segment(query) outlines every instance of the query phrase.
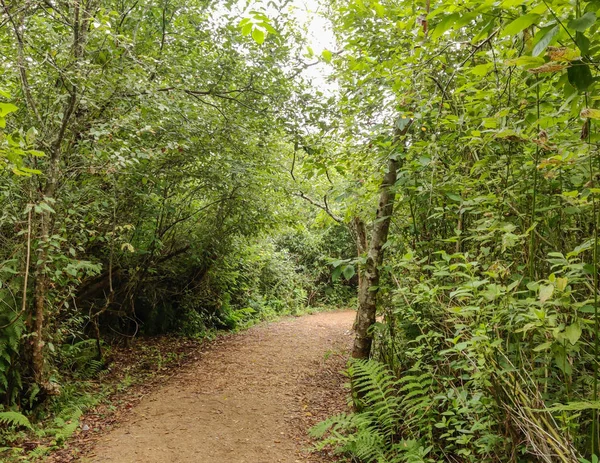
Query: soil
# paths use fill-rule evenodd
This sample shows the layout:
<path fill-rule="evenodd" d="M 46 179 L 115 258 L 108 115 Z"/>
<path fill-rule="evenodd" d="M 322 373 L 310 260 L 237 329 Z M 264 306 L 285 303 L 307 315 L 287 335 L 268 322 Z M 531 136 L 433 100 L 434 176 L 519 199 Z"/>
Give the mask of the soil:
<path fill-rule="evenodd" d="M 183 463 L 263 463 L 332 462 L 336 458 L 326 452 L 313 452 L 307 433 L 308 428 L 330 415 L 347 410 L 345 380 L 341 372 L 347 359 L 352 337 L 351 328 L 356 313 L 350 311 L 337 311 L 286 319 L 272 324 L 256 326 L 244 332 L 229 336 L 205 350 L 199 349 L 193 362 L 185 366 L 139 400 L 113 428 L 103 433 L 94 445 L 76 458 L 81 462 L 104 463 L 162 462 Z"/>

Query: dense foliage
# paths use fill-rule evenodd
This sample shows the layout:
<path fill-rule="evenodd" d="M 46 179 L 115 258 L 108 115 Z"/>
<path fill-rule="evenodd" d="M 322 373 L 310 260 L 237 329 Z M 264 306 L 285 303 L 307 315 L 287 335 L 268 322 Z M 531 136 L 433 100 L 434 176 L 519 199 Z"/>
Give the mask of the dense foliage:
<path fill-rule="evenodd" d="M 154 1 L 71 0 L 52 2 L 3 2 L 0 23 L 2 86 L 0 93 L 0 398 L 5 410 L 0 419 L 16 428 L 26 422 L 18 412 L 33 410 L 38 418 L 58 400 L 69 401 L 70 382 L 98 376 L 106 364 L 106 348 L 114 343 L 132 344 L 136 336 L 174 332 L 195 338 L 215 329 L 233 329 L 281 314 L 299 312 L 308 306 L 345 303 L 353 294 L 347 282 L 332 282 L 328 258 L 348 258 L 355 254 L 345 226 L 327 228 L 309 204 L 294 202 L 292 178 L 287 169 L 294 146 L 288 122 L 296 117 L 294 98 L 310 98 L 300 78 L 294 79 L 301 39 L 285 9 L 272 11 L 271 20 L 264 13 L 239 11 L 235 4 L 204 1 Z"/>
<path fill-rule="evenodd" d="M 0 396 L 5 406 L 0 421 L 23 429 L 32 425 L 19 411 L 40 410 L 84 364 L 80 379 L 103 370 L 103 346 L 145 334 L 173 332 L 195 337 L 215 328 L 234 328 L 282 313 L 294 313 L 309 305 L 345 303 L 358 285 L 357 341 L 348 373 L 353 390 L 354 413 L 333 417 L 313 431 L 349 458 L 363 462 L 594 461 L 600 453 L 598 259 L 600 155 L 598 77 L 599 0 L 335 0 L 327 4 L 338 46 L 315 57 L 289 12 L 287 2 L 269 4 L 269 15 L 249 8 L 243 13 L 236 2 L 71 0 L 56 2 L 1 2 L 0 177 Z M 305 84 L 303 70 L 317 64 L 331 67 L 330 96 Z"/>
<path fill-rule="evenodd" d="M 362 461 L 573 461 L 599 453 L 598 400 L 598 173 L 600 168 L 597 101 L 598 1 L 355 1 L 334 3 L 332 15 L 342 49 L 332 58 L 341 90 L 340 110 L 345 122 L 334 132 L 365 158 L 395 156 L 400 160 L 395 207 L 379 293 L 382 321 L 372 328 L 378 344 L 371 363 L 356 363 L 349 372 L 355 391 L 356 414 L 334 418 L 314 432 Z M 394 138 L 393 130 L 412 124 L 405 139 Z"/>

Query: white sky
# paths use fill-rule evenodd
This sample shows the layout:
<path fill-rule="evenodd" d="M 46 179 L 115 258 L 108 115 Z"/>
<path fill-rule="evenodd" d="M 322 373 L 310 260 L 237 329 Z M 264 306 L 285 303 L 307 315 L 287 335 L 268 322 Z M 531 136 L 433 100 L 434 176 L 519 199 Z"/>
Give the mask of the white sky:
<path fill-rule="evenodd" d="M 336 51 L 335 40 L 330 21 L 324 16 L 325 8 L 323 0 L 293 0 L 290 7 L 293 13 L 296 17 L 299 25 L 306 27 L 308 35 L 307 38 L 308 44 L 315 53 L 315 57 L 311 58 L 310 62 L 316 61 L 316 57 L 320 57 L 323 50 Z M 332 70 L 331 66 L 323 62 L 321 62 L 313 66 L 308 67 L 303 73 L 305 77 L 309 79 L 322 91 L 326 93 L 330 93 L 335 91 L 335 85 L 326 81 Z"/>
<path fill-rule="evenodd" d="M 312 47 L 316 54 L 320 54 L 325 49 L 333 50 L 335 43 L 334 37 L 329 20 L 324 17 L 325 7 L 321 4 L 324 2 L 317 0 L 294 0 L 291 4 L 290 8 L 300 24 L 307 27 L 309 44 Z"/>
<path fill-rule="evenodd" d="M 314 57 L 303 57 L 305 63 L 310 64 L 302 74 L 306 78 L 312 82 L 313 86 L 327 94 L 335 92 L 336 86 L 326 80 L 332 71 L 332 67 L 320 59 L 323 50 L 335 51 L 337 49 L 330 21 L 325 17 L 326 9 L 326 0 L 292 0 L 287 6 L 288 11 L 296 20 L 299 30 L 306 30 L 307 48 L 302 52 L 307 55 L 309 46 L 314 52 Z M 242 15 L 253 10 L 263 12 L 272 19 L 279 13 L 273 6 L 273 0 L 240 0 L 237 7 Z"/>

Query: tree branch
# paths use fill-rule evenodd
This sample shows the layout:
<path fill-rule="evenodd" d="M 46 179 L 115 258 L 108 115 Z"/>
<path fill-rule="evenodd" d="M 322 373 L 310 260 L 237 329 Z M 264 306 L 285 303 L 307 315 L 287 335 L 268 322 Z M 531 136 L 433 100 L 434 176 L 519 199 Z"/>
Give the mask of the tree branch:
<path fill-rule="evenodd" d="M 325 194 L 324 199 L 324 205 L 317 202 L 312 199 L 304 194 L 303 192 L 298 192 L 300 193 L 295 193 L 295 195 L 302 198 L 314 206 L 320 208 L 325 212 L 335 221 L 341 224 L 345 222 L 342 219 L 333 213 L 328 206 L 326 196 Z"/>

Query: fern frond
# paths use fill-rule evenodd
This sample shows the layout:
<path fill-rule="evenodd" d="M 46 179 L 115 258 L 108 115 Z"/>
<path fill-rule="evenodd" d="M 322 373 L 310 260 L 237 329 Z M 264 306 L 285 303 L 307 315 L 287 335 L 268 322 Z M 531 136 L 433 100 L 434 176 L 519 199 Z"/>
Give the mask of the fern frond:
<path fill-rule="evenodd" d="M 9 411 L 7 412 L 0 412 L 0 423 L 10 426 L 19 426 L 28 428 L 32 429 L 31 424 L 27 417 L 22 414 L 18 412 Z"/>
<path fill-rule="evenodd" d="M 378 429 L 389 439 L 395 434 L 399 425 L 401 413 L 400 400 L 397 394 L 396 388 L 398 384 L 393 374 L 384 364 L 371 360 L 361 360 L 353 362 L 352 377 L 352 383 L 355 389 L 360 395 L 362 401 L 366 407 L 365 413 L 373 417 L 370 426 L 373 430 Z"/>

